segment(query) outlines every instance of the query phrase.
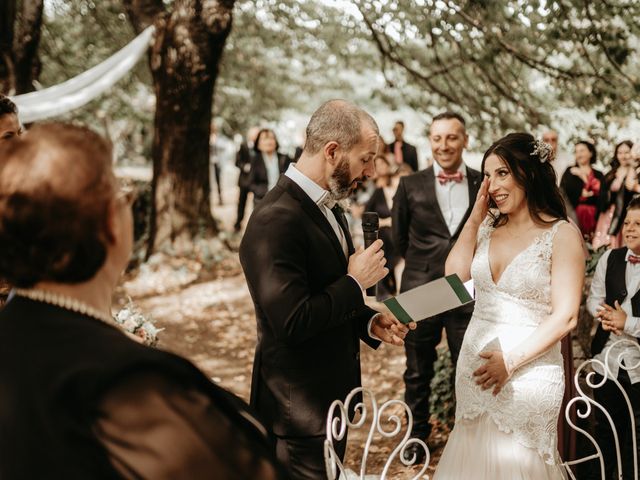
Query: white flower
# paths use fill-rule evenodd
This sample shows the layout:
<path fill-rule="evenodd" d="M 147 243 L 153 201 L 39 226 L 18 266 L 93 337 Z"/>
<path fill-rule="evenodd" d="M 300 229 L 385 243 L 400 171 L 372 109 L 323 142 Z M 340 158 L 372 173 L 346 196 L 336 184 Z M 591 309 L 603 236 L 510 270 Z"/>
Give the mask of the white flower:
<path fill-rule="evenodd" d="M 543 163 L 550 161 L 552 162 L 555 158 L 554 152 L 551 146 L 547 143 L 538 140 L 533 141 L 534 149 L 530 156 L 538 156 L 540 162 Z"/>
<path fill-rule="evenodd" d="M 143 339 L 144 344 L 152 346 L 156 344 L 158 340 L 157 336 L 159 332 L 163 330 L 156 328 L 152 321 L 146 318 L 137 306 L 130 300 L 128 304 L 116 314 L 115 321 L 126 331 L 134 334 Z"/>

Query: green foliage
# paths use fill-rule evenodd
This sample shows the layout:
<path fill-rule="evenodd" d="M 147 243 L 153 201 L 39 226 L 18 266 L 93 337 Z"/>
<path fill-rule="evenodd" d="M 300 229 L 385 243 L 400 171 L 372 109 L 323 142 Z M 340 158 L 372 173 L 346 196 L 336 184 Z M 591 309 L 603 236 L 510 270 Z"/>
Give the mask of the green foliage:
<path fill-rule="evenodd" d="M 429 400 L 430 410 L 433 416 L 441 423 L 448 426 L 450 429 L 453 428 L 455 417 L 455 371 L 451 359 L 449 348 L 443 347 L 438 349 L 438 354 L 436 362 L 434 364 L 435 375 L 431 383 L 431 394 Z"/>
<path fill-rule="evenodd" d="M 45 87 L 60 83 L 81 73 L 105 60 L 133 39 L 135 35 L 119 0 L 68 0 L 49 2 L 45 11 L 40 48 L 42 70 L 39 81 Z M 112 140 L 117 158 L 126 159 L 130 163 L 143 163 L 149 158 L 152 133 L 153 99 L 151 92 L 151 76 L 144 56 L 134 69 L 108 91 L 85 106 L 67 114 L 58 120 L 76 121 L 86 124 L 99 131 Z"/>
<path fill-rule="evenodd" d="M 460 1 L 442 0 L 392 0 L 385 2 L 373 0 L 354 0 L 382 59 L 388 87 L 401 89 L 409 105 L 426 110 L 451 106 L 465 111 L 481 133 L 491 137 L 496 130 L 529 129 L 552 121 L 549 113 L 561 107 L 593 110 L 603 124 L 640 111 L 640 103 L 636 100 L 640 82 L 637 59 L 640 50 L 640 3 L 632 0 L 615 0 L 604 2 L 584 2 L 580 0 L 533 1 L 507 0 L 496 2 L 473 0 Z M 410 84 L 421 88 L 404 91 Z"/>
<path fill-rule="evenodd" d="M 640 52 L 640 2 L 621 0 L 585 3 L 577 0 L 530 1 L 444 0 L 353 0 L 349 2 L 278 0 L 238 0 L 234 9 L 233 30 L 228 39 L 215 90 L 214 115 L 224 120 L 221 127 L 226 135 L 244 131 L 251 125 L 277 121 L 286 110 L 309 112 L 323 100 L 338 97 L 350 98 L 371 110 L 392 109 L 408 106 L 429 116 L 447 107 L 464 111 L 471 120 L 469 129 L 485 143 L 501 131 L 533 128 L 546 123 L 562 130 L 563 125 L 578 122 L 565 109 L 592 111 L 599 124 L 589 131 L 580 125 L 580 131 L 596 137 L 607 136 L 607 125 L 639 112 L 640 74 L 636 60 Z M 106 59 L 135 36 L 119 0 L 57 0 L 47 2 L 40 52 L 43 68 L 40 80 L 45 87 L 63 81 Z M 136 162 L 149 158 L 153 117 L 153 94 L 147 62 L 141 61 L 134 71 L 97 100 L 65 118 L 83 121 L 109 135 L 118 149 L 118 158 Z"/>
<path fill-rule="evenodd" d="M 342 96 L 353 98 L 352 77 L 379 67 L 370 45 L 351 17 L 323 2 L 300 2 L 293 0 L 242 0 L 235 4 L 233 30 L 227 41 L 215 96 L 215 115 L 224 119 L 223 129 L 225 133 L 245 131 L 249 126 L 279 119 L 283 110 L 309 111 L 326 99 Z"/>

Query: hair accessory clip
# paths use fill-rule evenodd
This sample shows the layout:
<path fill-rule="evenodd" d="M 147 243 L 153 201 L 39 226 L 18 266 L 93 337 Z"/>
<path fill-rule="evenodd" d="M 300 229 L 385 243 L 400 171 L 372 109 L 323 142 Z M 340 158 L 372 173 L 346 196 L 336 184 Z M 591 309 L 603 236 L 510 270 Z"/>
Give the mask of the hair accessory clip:
<path fill-rule="evenodd" d="M 531 156 L 538 156 L 540 162 L 543 163 L 554 160 L 555 156 L 554 152 L 552 148 L 549 144 L 542 141 L 536 139 L 533 143 L 534 145 L 534 149 L 531 154 Z"/>

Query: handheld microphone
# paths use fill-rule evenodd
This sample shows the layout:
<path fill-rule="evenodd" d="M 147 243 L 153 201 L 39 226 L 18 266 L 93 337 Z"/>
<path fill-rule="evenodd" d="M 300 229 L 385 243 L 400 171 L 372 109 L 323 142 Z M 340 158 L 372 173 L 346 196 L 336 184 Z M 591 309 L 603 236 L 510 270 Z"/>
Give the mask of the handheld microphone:
<path fill-rule="evenodd" d="M 375 212 L 364 212 L 362 216 L 362 226 L 364 241 L 364 247 L 367 248 L 378 239 L 379 221 L 378 214 Z M 366 289 L 366 296 L 376 296 L 377 286 L 376 284 Z"/>

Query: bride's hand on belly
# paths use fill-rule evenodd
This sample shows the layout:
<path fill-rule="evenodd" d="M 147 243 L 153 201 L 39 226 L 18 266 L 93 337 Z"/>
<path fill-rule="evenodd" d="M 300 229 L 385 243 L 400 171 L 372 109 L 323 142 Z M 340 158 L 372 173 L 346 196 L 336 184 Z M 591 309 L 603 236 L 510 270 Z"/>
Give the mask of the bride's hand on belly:
<path fill-rule="evenodd" d="M 493 387 L 493 396 L 497 395 L 510 378 L 502 351 L 486 351 L 478 353 L 480 357 L 487 360 L 485 364 L 475 370 L 473 374 L 478 385 L 484 390 L 488 389 Z"/>

